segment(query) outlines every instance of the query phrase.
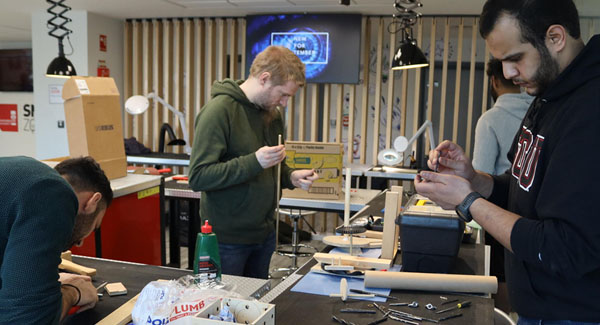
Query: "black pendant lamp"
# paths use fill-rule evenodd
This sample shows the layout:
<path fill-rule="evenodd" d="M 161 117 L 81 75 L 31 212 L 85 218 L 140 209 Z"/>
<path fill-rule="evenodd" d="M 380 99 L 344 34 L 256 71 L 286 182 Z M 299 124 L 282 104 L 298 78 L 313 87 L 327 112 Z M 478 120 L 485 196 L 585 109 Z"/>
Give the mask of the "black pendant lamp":
<path fill-rule="evenodd" d="M 58 39 L 58 57 L 57 57 L 51 61 L 47 69 L 46 76 L 51 77 L 68 78 L 77 75 L 75 67 L 65 56 L 63 42 L 64 37 L 69 35 L 72 31 L 64 26 L 72 20 L 63 15 L 68 11 L 72 9 L 62 3 L 66 0 L 45 0 L 52 5 L 52 6 L 46 11 L 54 16 L 48 21 L 48 25 L 53 28 L 48 33 L 49 35 Z"/>
<path fill-rule="evenodd" d="M 425 56 L 418 46 L 412 34 L 412 26 L 416 23 L 417 19 L 421 17 L 420 13 L 414 11 L 413 8 L 422 7 L 422 5 L 419 0 L 395 0 L 394 7 L 400 13 L 393 15 L 394 21 L 390 25 L 396 27 L 395 31 L 389 31 L 392 32 L 402 32 L 402 39 L 401 43 L 392 59 L 391 66 L 391 70 L 398 70 L 427 67 L 429 65 Z"/>

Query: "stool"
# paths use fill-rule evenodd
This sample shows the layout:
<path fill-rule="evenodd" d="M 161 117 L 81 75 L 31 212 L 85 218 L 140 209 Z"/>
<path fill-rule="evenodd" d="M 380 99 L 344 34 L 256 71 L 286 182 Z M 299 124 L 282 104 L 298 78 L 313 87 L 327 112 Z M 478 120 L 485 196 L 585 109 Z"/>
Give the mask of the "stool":
<path fill-rule="evenodd" d="M 305 218 L 305 216 L 317 214 L 317 211 L 304 211 L 297 209 L 280 209 L 278 215 L 276 212 L 277 218 L 280 214 L 288 216 L 292 219 L 292 237 L 291 244 L 286 244 L 280 245 L 276 248 L 276 252 L 278 255 L 290 257 L 292 261 L 289 267 L 276 268 L 271 271 L 270 278 L 273 273 L 282 272 L 286 272 L 288 276 L 292 272 L 298 269 L 297 258 L 299 257 L 312 256 L 317 250 L 313 247 L 309 245 L 299 243 L 299 235 L 298 222 L 301 217 L 304 220 L 314 234 L 316 234 L 315 230 Z"/>

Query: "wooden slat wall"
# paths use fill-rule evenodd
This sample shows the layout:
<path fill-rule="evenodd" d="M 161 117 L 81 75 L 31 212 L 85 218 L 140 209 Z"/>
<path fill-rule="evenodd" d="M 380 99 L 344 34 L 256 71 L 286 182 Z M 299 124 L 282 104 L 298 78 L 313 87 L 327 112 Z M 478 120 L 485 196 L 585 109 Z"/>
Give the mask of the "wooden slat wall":
<path fill-rule="evenodd" d="M 390 70 L 390 62 L 401 39 L 401 34 L 389 33 L 387 26 L 391 21 L 391 17 L 365 16 L 362 21 L 360 85 L 307 84 L 291 99 L 286 110 L 286 140 L 307 141 L 347 141 L 346 159 L 347 163 L 357 162 L 370 164 L 375 163 L 381 141 L 382 148 L 390 148 L 398 135 L 411 136 L 425 119 L 433 120 L 437 142 L 449 138 L 460 143 L 470 156 L 473 140 L 473 130 L 479 116 L 489 108 L 488 95 L 488 80 L 482 68 L 489 58 L 489 52 L 478 33 L 478 19 L 474 17 L 422 17 L 413 28 L 418 46 L 424 50 L 430 63 L 430 67 L 399 72 Z M 184 112 L 187 122 L 189 137 L 193 141 L 194 118 L 210 97 L 212 82 L 227 77 L 236 79 L 245 77 L 246 20 L 242 18 L 171 18 L 167 19 L 129 20 L 124 25 L 124 98 L 154 92 L 170 104 Z M 155 100 L 150 110 L 141 116 L 124 115 L 124 136 L 134 136 L 153 150 L 158 150 L 158 133 L 162 123 L 168 123 L 182 136 L 177 118 Z M 582 23 L 582 37 L 586 41 L 599 30 L 600 24 L 598 18 L 583 18 Z M 353 140 L 359 138 L 358 153 L 353 153 Z M 429 152 L 428 140 L 420 150 Z M 178 147 L 167 152 L 181 152 L 182 148 Z M 342 120 L 346 115 L 348 119 L 346 128 Z M 463 73 L 468 73 L 468 78 L 462 78 Z"/>

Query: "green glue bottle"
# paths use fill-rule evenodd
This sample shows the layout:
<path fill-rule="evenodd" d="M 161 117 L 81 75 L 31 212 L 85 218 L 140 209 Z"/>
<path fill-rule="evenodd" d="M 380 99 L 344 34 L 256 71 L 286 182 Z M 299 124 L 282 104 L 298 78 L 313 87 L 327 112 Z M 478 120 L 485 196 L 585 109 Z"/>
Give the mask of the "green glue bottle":
<path fill-rule="evenodd" d="M 197 234 L 196 246 L 195 247 L 194 270 L 194 274 L 202 274 L 201 281 L 209 280 L 214 281 L 214 280 L 221 281 L 221 265 L 216 234 L 212 233 L 212 226 L 210 226 L 207 219 L 201 228 L 201 232 Z"/>

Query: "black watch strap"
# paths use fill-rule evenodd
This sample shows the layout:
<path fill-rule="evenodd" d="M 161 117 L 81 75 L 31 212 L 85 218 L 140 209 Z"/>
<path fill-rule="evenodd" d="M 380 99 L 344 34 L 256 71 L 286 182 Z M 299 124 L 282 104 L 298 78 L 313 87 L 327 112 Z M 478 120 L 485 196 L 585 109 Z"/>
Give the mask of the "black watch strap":
<path fill-rule="evenodd" d="M 457 215 L 458 215 L 460 219 L 466 222 L 470 222 L 472 220 L 472 216 L 469 209 L 472 204 L 475 200 L 479 198 L 483 198 L 483 196 L 477 192 L 470 192 L 465 198 L 456 208 Z"/>

